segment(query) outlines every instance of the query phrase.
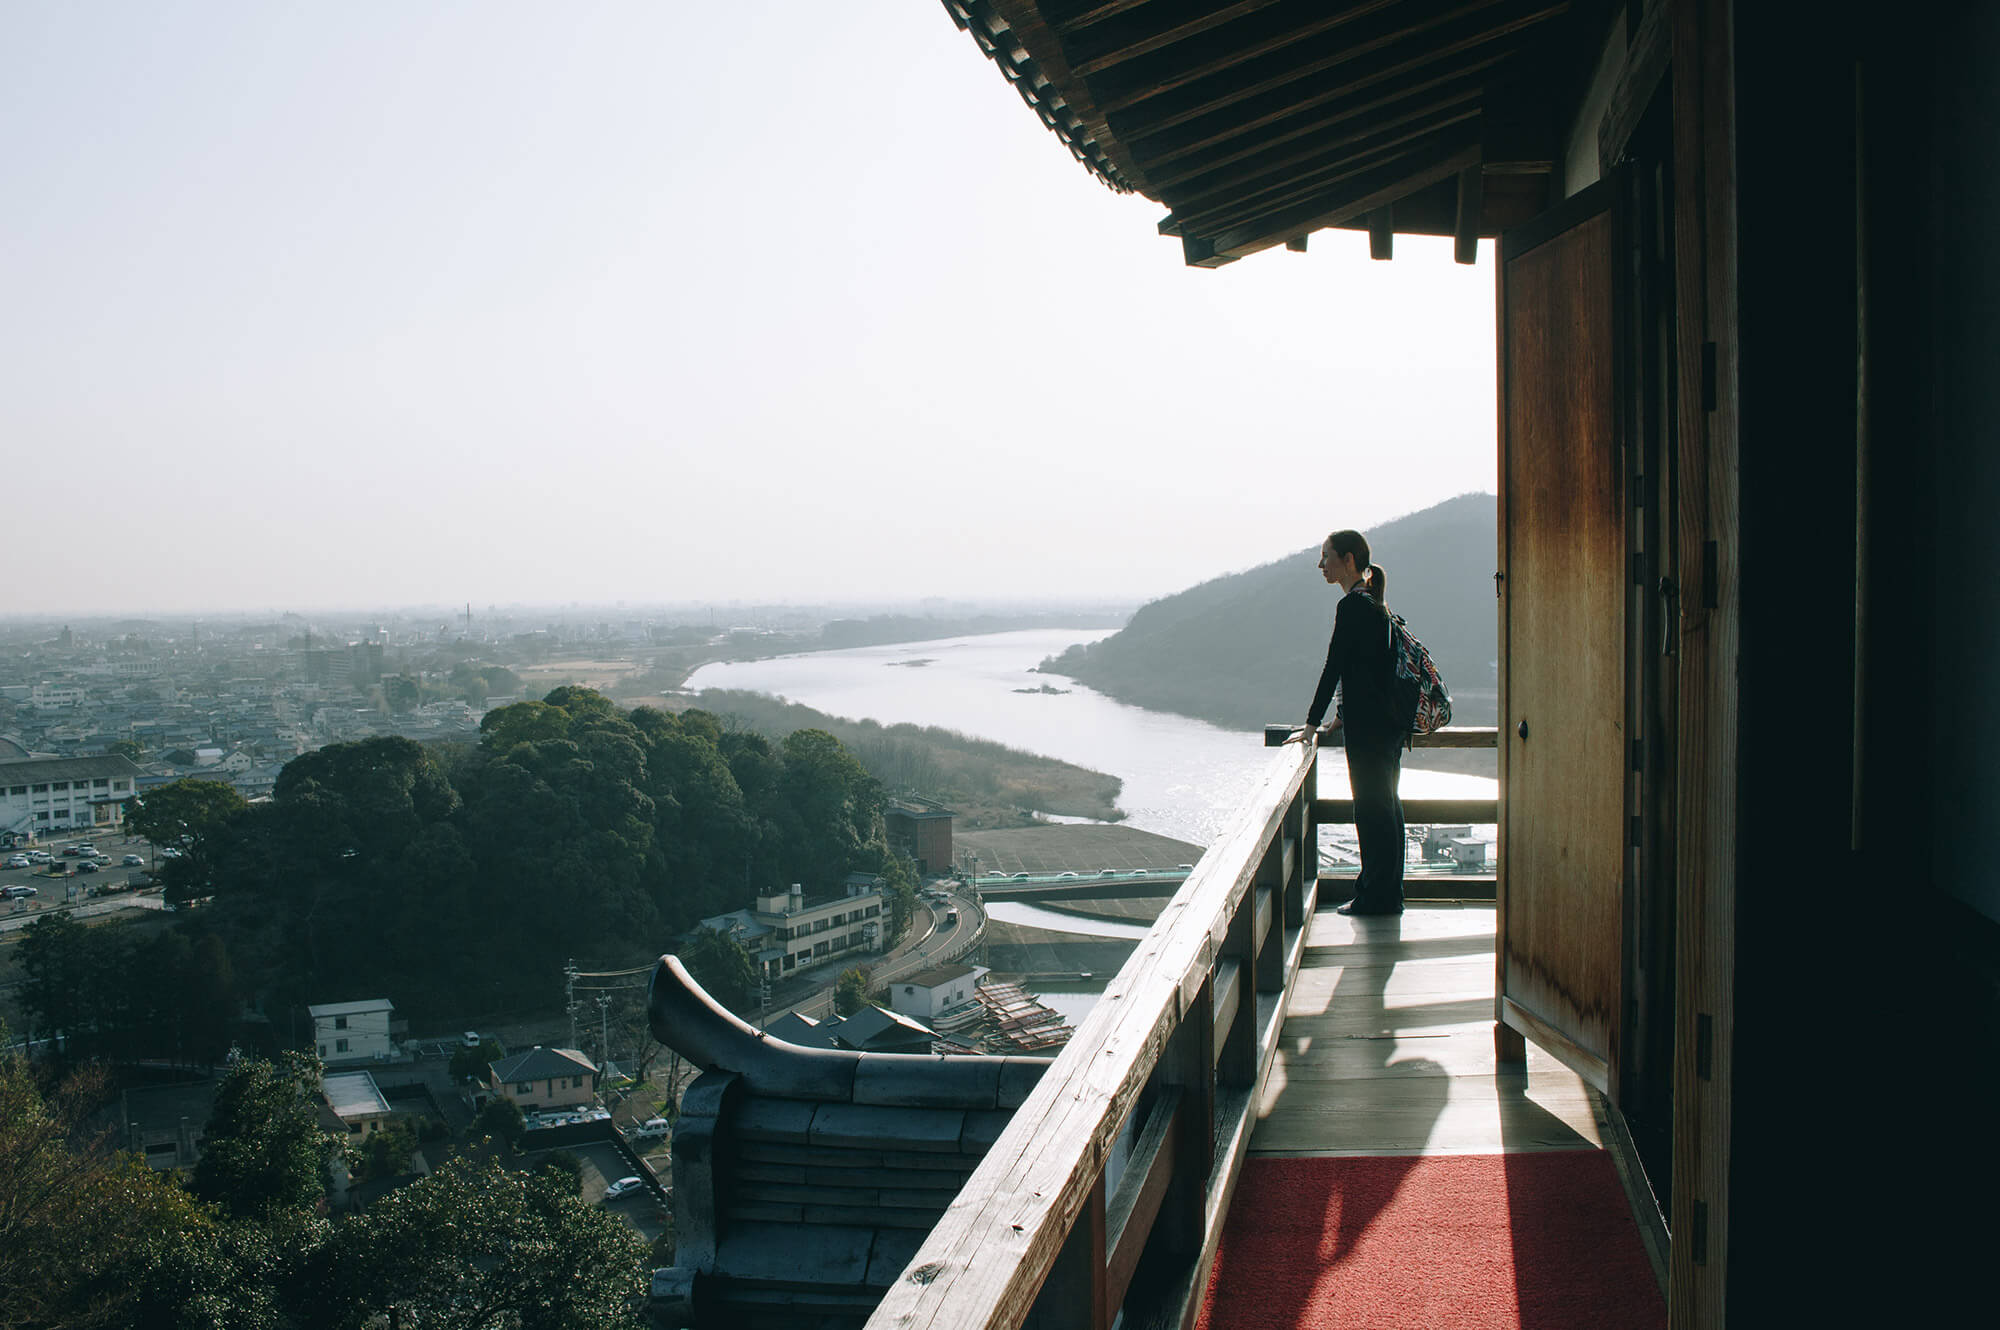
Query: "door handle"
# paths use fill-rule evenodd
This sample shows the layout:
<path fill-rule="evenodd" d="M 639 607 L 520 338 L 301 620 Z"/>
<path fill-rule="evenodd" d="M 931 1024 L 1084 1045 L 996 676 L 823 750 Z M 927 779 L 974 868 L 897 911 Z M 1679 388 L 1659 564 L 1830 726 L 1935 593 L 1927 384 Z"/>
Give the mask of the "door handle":
<path fill-rule="evenodd" d="M 1524 718 L 1518 723 L 1517 730 L 1518 737 L 1525 741 L 1529 735 L 1529 728 L 1528 723 Z"/>

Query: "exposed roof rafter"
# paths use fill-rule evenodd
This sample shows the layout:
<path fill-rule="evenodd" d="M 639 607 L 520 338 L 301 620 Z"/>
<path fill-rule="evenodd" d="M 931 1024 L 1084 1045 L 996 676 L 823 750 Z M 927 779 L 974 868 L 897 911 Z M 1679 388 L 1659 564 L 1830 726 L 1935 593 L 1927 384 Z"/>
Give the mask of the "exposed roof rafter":
<path fill-rule="evenodd" d="M 1391 228 L 1454 236 L 1460 261 L 1476 253 L 1478 237 L 1531 206 L 1559 154 L 1549 135 L 1555 91 L 1541 74 L 1603 15 L 1609 0 L 945 0 L 946 8 L 1079 160 L 1114 189 L 1140 191 L 1171 209 L 1160 230 L 1182 237 L 1188 260 L 1208 267 L 1281 242 L 1299 246 L 1313 228 L 1362 225 L 1371 214 L 1379 250 L 1387 250 Z M 1513 182 L 1499 189 L 1487 177 L 1497 171 Z"/>

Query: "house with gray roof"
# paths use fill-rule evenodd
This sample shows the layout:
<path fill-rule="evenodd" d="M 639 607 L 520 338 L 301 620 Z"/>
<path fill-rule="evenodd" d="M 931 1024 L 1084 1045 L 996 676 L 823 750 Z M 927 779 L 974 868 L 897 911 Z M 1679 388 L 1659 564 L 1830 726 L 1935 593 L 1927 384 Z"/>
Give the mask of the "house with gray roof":
<path fill-rule="evenodd" d="M 586 1055 L 575 1049 L 537 1046 L 524 1052 L 493 1062 L 488 1069 L 488 1089 L 513 1101 L 525 1112 L 577 1107 L 590 1104 L 595 1098 L 598 1076 L 596 1067 Z"/>

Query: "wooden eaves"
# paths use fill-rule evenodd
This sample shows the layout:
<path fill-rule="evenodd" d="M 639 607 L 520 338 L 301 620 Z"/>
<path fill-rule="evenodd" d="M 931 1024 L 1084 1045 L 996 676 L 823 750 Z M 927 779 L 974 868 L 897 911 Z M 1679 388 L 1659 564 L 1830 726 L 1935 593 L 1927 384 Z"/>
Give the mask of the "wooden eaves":
<path fill-rule="evenodd" d="M 1473 262 L 1477 242 L 1542 212 L 1551 200 L 1550 178 L 1560 165 L 1554 129 L 1582 90 L 1554 71 L 1576 69 L 1576 54 L 1601 38 L 1609 7 L 1597 0 L 982 0 L 944 0 L 945 7 L 1084 166 L 1115 191 L 1141 193 L 1170 209 L 1158 229 L 1181 240 L 1187 263 L 1210 268 L 1283 243 L 1300 250 L 1311 231 L 1334 226 L 1369 231 L 1375 256 L 1389 257 L 1393 234 L 1453 235 L 1460 262 Z"/>

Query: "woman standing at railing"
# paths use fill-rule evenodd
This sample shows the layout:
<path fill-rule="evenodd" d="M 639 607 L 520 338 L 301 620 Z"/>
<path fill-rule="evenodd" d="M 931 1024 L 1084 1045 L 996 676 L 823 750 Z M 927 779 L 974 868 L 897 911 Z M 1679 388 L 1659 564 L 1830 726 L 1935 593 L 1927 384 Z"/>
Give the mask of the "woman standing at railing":
<path fill-rule="evenodd" d="M 1372 561 L 1367 540 L 1357 531 L 1343 530 L 1331 533 L 1322 546 L 1318 567 L 1327 582 L 1343 588 L 1326 660 L 1300 739 L 1343 731 L 1362 867 L 1352 900 L 1337 909 L 1349 915 L 1395 915 L 1403 912 L 1404 824 L 1399 795 L 1400 761 L 1408 726 L 1399 722 L 1393 694 L 1393 666 L 1385 608 L 1386 572 Z M 1343 700 L 1334 720 L 1322 730 L 1321 723 L 1337 687 Z"/>

